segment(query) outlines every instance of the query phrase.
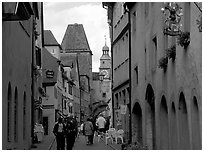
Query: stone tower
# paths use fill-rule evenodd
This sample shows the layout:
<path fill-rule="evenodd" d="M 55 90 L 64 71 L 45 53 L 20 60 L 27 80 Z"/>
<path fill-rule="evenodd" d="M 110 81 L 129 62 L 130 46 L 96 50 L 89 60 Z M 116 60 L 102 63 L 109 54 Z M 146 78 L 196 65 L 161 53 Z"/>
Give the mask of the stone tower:
<path fill-rule="evenodd" d="M 102 51 L 103 52 L 101 57 L 100 60 L 99 74 L 102 75 L 103 75 L 103 81 L 101 83 L 100 89 L 101 95 L 101 99 L 106 102 L 110 102 L 109 101 L 111 98 L 111 75 L 110 77 L 111 73 L 111 57 L 109 55 L 109 48 L 106 44 L 106 40 L 105 42 L 105 46 L 103 46 Z"/>
<path fill-rule="evenodd" d="M 78 91 L 80 93 L 78 93 L 80 97 L 80 120 L 81 122 L 85 121 L 87 117 L 91 114 L 92 100 L 92 53 L 90 49 L 86 35 L 82 24 L 69 24 L 64 35 L 63 39 L 61 44 L 62 50 L 60 54 L 60 59 L 63 63 L 70 60 L 76 60 L 77 63 L 79 67 L 78 76 L 79 74 L 79 83 L 80 87 Z"/>
<path fill-rule="evenodd" d="M 100 64 L 99 73 L 104 75 L 104 80 L 110 80 L 111 76 L 110 77 L 111 73 L 111 57 L 109 55 L 109 48 L 106 44 L 106 40 L 105 42 L 105 46 L 103 46 L 102 51 L 103 53 L 100 59 Z"/>

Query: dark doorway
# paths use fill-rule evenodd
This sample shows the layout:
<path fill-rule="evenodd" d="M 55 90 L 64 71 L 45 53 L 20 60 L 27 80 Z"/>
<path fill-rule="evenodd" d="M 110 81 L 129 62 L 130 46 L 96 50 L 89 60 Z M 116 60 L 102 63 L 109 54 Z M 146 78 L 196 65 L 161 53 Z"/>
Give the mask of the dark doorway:
<path fill-rule="evenodd" d="M 151 85 L 149 83 L 146 90 L 146 98 L 145 98 L 147 102 L 146 103 L 146 120 L 145 124 L 146 128 L 146 142 L 148 149 L 153 150 L 151 149 L 156 149 L 155 134 L 155 98 L 153 89 Z"/>
<path fill-rule="evenodd" d="M 138 102 L 136 103 L 135 104 L 135 105 L 133 109 L 133 121 L 134 119 L 133 124 L 133 130 L 134 128 L 133 133 L 133 140 L 140 143 L 141 144 L 143 144 L 142 131 L 143 133 L 142 128 L 142 111 L 140 106 Z"/>
<path fill-rule="evenodd" d="M 48 117 L 43 117 L 43 121 L 44 133 L 46 135 L 48 135 Z"/>
<path fill-rule="evenodd" d="M 179 149 L 184 150 L 189 150 L 190 148 L 190 137 L 189 132 L 188 117 L 188 113 L 186 105 L 185 97 L 183 93 L 183 92 L 180 93 L 179 102 L 179 108 L 178 112 L 179 122 L 179 140 L 180 144 L 179 145 Z"/>
<path fill-rule="evenodd" d="M 168 150 L 169 148 L 169 130 L 168 115 L 168 110 L 167 106 L 166 99 L 163 95 L 162 97 L 160 107 L 160 115 L 159 113 L 160 121 L 160 149 L 163 150 Z"/>

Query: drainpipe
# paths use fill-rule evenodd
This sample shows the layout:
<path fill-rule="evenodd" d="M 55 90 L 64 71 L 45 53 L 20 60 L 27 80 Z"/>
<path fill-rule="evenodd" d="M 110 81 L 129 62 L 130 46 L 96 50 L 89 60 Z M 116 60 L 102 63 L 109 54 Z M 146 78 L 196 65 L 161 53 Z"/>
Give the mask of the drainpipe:
<path fill-rule="evenodd" d="M 131 81 L 131 19 L 130 8 L 128 8 L 128 4 L 126 3 L 124 7 L 125 11 L 126 12 L 128 13 L 128 17 L 129 31 L 129 141 L 127 142 L 131 143 L 132 141 L 132 113 L 131 98 L 131 89 L 132 91 L 131 86 L 132 88 Z"/>
<path fill-rule="evenodd" d="M 130 139 L 129 143 L 133 142 L 132 141 L 132 109 L 131 102 L 132 104 L 131 99 L 131 89 L 132 91 L 131 86 L 132 88 L 131 81 L 131 22 L 130 9 L 128 12 L 128 22 L 130 26 L 129 27 L 129 103 L 130 111 L 130 115 L 129 120 L 130 118 L 129 123 L 129 136 L 130 138 L 129 141 Z"/>

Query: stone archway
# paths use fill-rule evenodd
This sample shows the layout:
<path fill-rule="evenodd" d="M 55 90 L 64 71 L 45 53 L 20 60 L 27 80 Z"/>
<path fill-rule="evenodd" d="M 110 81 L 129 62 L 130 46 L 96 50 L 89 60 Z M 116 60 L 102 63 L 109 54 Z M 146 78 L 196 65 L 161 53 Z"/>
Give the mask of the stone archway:
<path fill-rule="evenodd" d="M 156 144 L 155 140 L 156 142 L 155 135 L 155 98 L 153 89 L 151 85 L 149 83 L 146 90 L 146 96 L 145 98 L 147 102 L 146 103 L 146 107 L 145 111 L 146 115 L 146 119 L 145 123 L 146 129 L 146 144 L 149 150 L 150 149 L 156 149 Z"/>
<path fill-rule="evenodd" d="M 192 149 L 195 150 L 200 150 L 202 149 L 201 138 L 201 131 L 200 133 L 201 127 L 200 129 L 199 115 L 198 106 L 197 99 L 194 95 L 193 100 L 191 104 L 191 122 L 192 126 L 191 124 L 192 128 Z"/>
<path fill-rule="evenodd" d="M 178 144 L 178 133 L 177 126 L 176 111 L 174 102 L 172 102 L 170 116 L 170 149 L 175 150 L 179 148 L 177 148 Z"/>
<path fill-rule="evenodd" d="M 185 97 L 183 93 L 184 92 L 181 92 L 179 98 L 179 108 L 178 113 L 179 129 L 179 149 L 184 150 L 189 150 L 190 148 L 190 137 L 189 132 L 188 117 L 188 113 L 186 104 Z"/>
<path fill-rule="evenodd" d="M 163 150 L 168 150 L 169 148 L 169 130 L 168 115 L 168 110 L 165 96 L 162 96 L 160 107 L 159 117 L 160 119 L 160 149 Z"/>
<path fill-rule="evenodd" d="M 138 102 L 136 102 L 133 108 L 133 141 L 135 142 L 139 142 L 141 145 L 143 142 L 143 140 L 142 131 L 143 133 L 142 128 L 142 111 L 140 106 Z"/>
<path fill-rule="evenodd" d="M 94 119 L 102 112 L 107 110 L 108 105 L 109 104 L 103 101 L 99 101 L 101 102 L 97 102 L 93 103 L 93 109 L 92 107 L 93 111 L 93 117 Z"/>

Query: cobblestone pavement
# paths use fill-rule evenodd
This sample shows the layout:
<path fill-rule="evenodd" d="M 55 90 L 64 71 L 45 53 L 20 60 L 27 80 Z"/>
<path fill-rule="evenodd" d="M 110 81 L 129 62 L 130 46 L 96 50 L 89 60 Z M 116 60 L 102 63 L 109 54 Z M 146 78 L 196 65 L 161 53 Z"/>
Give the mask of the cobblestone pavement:
<path fill-rule="evenodd" d="M 85 137 L 84 136 L 80 136 L 76 139 L 75 144 L 75 146 L 74 144 L 73 150 L 120 150 L 120 146 L 121 148 L 120 144 L 114 144 L 108 143 L 108 145 L 105 144 L 105 140 L 103 139 L 101 139 L 98 143 L 97 138 L 94 138 L 94 144 L 92 145 L 86 145 Z M 52 150 L 56 150 L 56 141 L 55 141 L 52 146 L 51 149 Z"/>

